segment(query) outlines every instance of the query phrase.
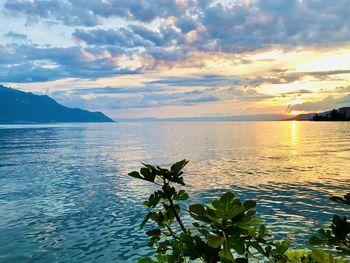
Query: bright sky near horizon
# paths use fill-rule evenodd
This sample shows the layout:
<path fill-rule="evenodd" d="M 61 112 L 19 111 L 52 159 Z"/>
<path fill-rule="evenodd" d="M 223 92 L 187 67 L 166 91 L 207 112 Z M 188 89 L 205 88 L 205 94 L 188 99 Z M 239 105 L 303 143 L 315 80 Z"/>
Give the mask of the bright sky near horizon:
<path fill-rule="evenodd" d="M 326 110 L 350 105 L 350 6 L 348 0 L 233 0 L 229 1 L 195 0 L 0 0 L 0 84 L 39 94 L 47 94 L 66 106 L 102 111 L 115 118 L 128 117 L 174 117 L 267 114 L 292 114 Z"/>

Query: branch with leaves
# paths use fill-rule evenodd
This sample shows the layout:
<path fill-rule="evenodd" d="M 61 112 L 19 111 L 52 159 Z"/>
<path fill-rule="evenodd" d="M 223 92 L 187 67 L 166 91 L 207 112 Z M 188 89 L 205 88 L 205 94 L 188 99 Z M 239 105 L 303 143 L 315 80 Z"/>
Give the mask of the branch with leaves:
<path fill-rule="evenodd" d="M 140 262 L 184 262 L 199 259 L 205 262 L 248 262 L 248 258 L 257 258 L 257 254 L 270 259 L 285 259 L 284 254 L 290 246 L 290 241 L 286 241 L 273 243 L 266 240 L 268 234 L 262 220 L 256 217 L 256 201 L 248 200 L 243 203 L 232 193 L 227 193 L 209 205 L 195 204 L 185 210 L 193 220 L 190 227 L 185 226 L 181 216 L 181 207 L 177 202 L 186 201 L 189 197 L 185 190 L 177 190 L 173 185 L 184 186 L 183 169 L 189 161 L 183 160 L 174 164 L 168 169 L 144 163 L 140 171 L 130 172 L 129 176 L 156 184 L 160 189 L 151 194 L 143 204 L 151 209 L 141 224 L 142 229 L 150 220 L 158 227 L 145 232 L 149 237 L 149 246 L 156 246 L 158 255 L 156 261 L 149 258 L 140 260 Z"/>
<path fill-rule="evenodd" d="M 180 203 L 190 199 L 185 189 L 177 190 L 174 186 L 185 186 L 183 175 L 183 170 L 189 161 L 183 160 L 172 165 L 169 169 L 154 165 L 144 164 L 140 171 L 132 171 L 129 176 L 155 184 L 158 188 L 149 197 L 144 203 L 151 211 L 147 214 L 141 224 L 141 229 L 153 222 L 153 228 L 145 232 L 149 237 L 148 245 L 156 248 L 156 254 L 153 258 L 148 257 L 140 259 L 139 263 L 178 263 L 196 261 L 211 263 L 221 262 L 226 263 L 245 263 L 249 261 L 282 263 L 287 262 L 320 263 L 336 263 L 344 261 L 334 259 L 331 255 L 318 249 L 298 251 L 290 250 L 291 240 L 273 241 L 262 220 L 256 216 L 256 201 L 250 200 L 243 202 L 232 193 L 227 192 L 210 204 L 193 204 L 186 208 Z M 184 211 L 190 220 L 186 220 L 187 226 L 183 219 Z M 348 203 L 349 197 L 338 201 Z"/>
<path fill-rule="evenodd" d="M 322 229 L 318 230 L 316 234 L 311 237 L 309 241 L 311 245 L 325 245 L 330 247 L 334 247 L 340 254 L 350 256 L 350 222 L 346 216 L 342 217 L 334 214 L 330 227 L 326 229 Z M 329 199 L 337 203 L 350 206 L 350 192 L 343 197 L 334 196 Z"/>

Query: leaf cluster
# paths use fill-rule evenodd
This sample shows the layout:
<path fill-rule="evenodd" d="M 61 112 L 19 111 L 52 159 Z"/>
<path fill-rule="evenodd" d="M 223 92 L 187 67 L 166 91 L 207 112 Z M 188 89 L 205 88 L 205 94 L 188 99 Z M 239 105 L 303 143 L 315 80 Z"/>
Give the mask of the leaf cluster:
<path fill-rule="evenodd" d="M 186 211 L 193 220 L 190 228 L 186 227 L 181 218 L 182 207 L 176 202 L 186 201 L 189 197 L 185 190 L 177 190 L 173 185 L 184 186 L 183 169 L 189 161 L 183 160 L 172 165 L 169 169 L 144 163 L 140 171 L 132 171 L 129 176 L 156 184 L 159 189 L 153 192 L 144 203 L 151 211 L 146 216 L 141 224 L 142 229 L 150 220 L 156 227 L 145 232 L 149 237 L 148 245 L 157 249 L 157 260 L 148 258 L 140 260 L 140 262 L 184 262 L 199 259 L 205 262 L 248 262 L 248 258 L 256 258 L 257 254 L 269 258 L 281 259 L 286 258 L 284 254 L 290 246 L 290 241 L 274 242 L 267 241 L 268 233 L 261 219 L 256 217 L 256 202 L 251 200 L 243 202 L 232 193 L 228 192 L 208 205 L 196 204 L 190 205 Z"/>
<path fill-rule="evenodd" d="M 328 228 L 324 229 L 324 228 L 318 230 L 316 234 L 311 237 L 309 241 L 313 245 L 326 245 L 335 248 L 340 254 L 350 256 L 350 222 L 346 216 L 342 217 L 335 214 L 332 219 L 331 224 Z M 350 192 L 343 197 L 334 196 L 329 199 L 341 204 L 350 205 Z"/>
<path fill-rule="evenodd" d="M 263 220 L 256 217 L 256 201 L 248 200 L 243 203 L 233 193 L 228 192 L 208 205 L 196 204 L 189 206 L 189 211 L 191 216 L 202 224 L 195 223 L 194 226 L 197 227 L 209 246 L 219 250 L 218 255 L 221 262 L 248 262 L 248 258 L 253 258 L 257 259 L 256 254 L 261 255 L 267 258 L 281 259 L 285 258 L 284 254 L 288 249 L 291 241 L 287 240 L 280 242 L 270 242 L 266 239 L 269 235 L 264 224 Z"/>
<path fill-rule="evenodd" d="M 292 262 L 315 263 L 336 263 L 344 261 L 334 259 L 330 254 L 317 249 L 301 251 L 290 250 L 291 240 L 274 241 L 262 220 L 256 216 L 256 202 L 252 200 L 242 201 L 231 192 L 227 192 L 210 204 L 193 204 L 186 208 L 181 203 L 190 197 L 184 189 L 179 190 L 175 188 L 176 185 L 181 187 L 185 186 L 183 175 L 183 170 L 189 161 L 182 160 L 167 168 L 143 163 L 143 167 L 138 171 L 130 172 L 129 176 L 152 183 L 158 186 L 156 192 L 155 190 L 143 204 L 150 210 L 141 223 L 141 228 L 147 227 L 146 233 L 149 238 L 148 245 L 156 248 L 156 255 L 152 258 L 148 257 L 140 259 L 139 263 L 161 263 L 165 262 L 178 263 L 201 260 L 203 262 L 214 263 L 218 262 L 229 263 L 245 263 L 251 260 L 258 262 L 262 260 L 278 263 Z M 320 230 L 309 242 L 317 244 L 323 243 L 336 245 L 338 250 L 348 254 L 349 248 L 349 238 L 350 226 L 347 219 L 335 216 L 330 230 Z M 335 201 L 344 204 L 350 204 L 350 194 L 342 198 L 331 198 Z M 188 219 L 186 223 L 191 227 L 186 226 L 182 218 L 185 211 Z"/>

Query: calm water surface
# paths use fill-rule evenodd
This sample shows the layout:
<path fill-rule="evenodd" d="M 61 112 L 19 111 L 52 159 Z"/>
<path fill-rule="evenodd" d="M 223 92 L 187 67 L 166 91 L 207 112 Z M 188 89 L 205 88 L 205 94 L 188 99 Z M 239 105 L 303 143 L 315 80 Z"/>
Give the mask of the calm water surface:
<path fill-rule="evenodd" d="M 208 202 L 228 190 L 235 191 L 242 199 L 250 198 L 258 201 L 258 214 L 265 219 L 278 237 L 290 237 L 296 245 L 303 246 L 310 235 L 336 212 L 344 215 L 343 207 L 328 202 L 329 195 L 346 193 L 350 186 L 350 123 L 276 122 L 237 122 L 233 123 L 129 123 L 95 124 L 27 125 L 0 125 L 0 262 L 134 262 L 142 255 L 148 252 L 145 248 L 146 238 L 138 226 L 145 212 L 141 203 L 153 189 L 147 183 L 139 182 L 126 176 L 127 172 L 138 169 L 141 161 L 167 165 L 184 158 L 191 160 L 187 169 L 187 189 L 191 194 L 192 202 Z"/>

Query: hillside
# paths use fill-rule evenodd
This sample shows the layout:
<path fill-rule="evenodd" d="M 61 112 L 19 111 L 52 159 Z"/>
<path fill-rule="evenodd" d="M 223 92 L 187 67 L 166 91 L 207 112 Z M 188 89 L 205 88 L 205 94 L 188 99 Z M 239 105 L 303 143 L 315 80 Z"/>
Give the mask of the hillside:
<path fill-rule="evenodd" d="M 317 121 L 349 121 L 350 119 L 349 114 L 350 116 L 350 108 L 348 107 L 342 107 L 344 108 L 335 109 L 323 112 L 302 114 L 295 116 L 291 118 L 285 119 L 284 120 L 288 121 L 293 120 L 304 121 L 308 121 L 312 120 Z"/>
<path fill-rule="evenodd" d="M 24 92 L 14 89 L 5 87 L 0 84 L 0 123 L 40 123 L 63 122 L 113 122 L 113 120 L 100 112 L 91 112 L 77 108 L 72 109 L 64 106 L 58 103 L 53 99 L 45 95 L 38 95 L 28 92 Z"/>

